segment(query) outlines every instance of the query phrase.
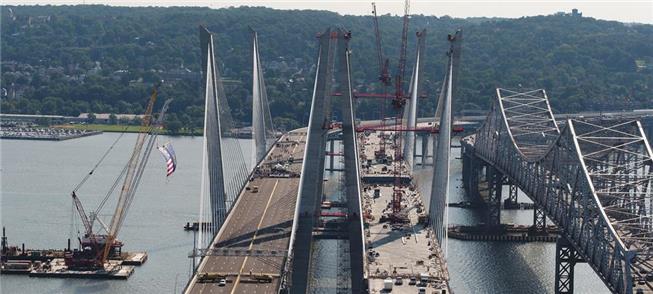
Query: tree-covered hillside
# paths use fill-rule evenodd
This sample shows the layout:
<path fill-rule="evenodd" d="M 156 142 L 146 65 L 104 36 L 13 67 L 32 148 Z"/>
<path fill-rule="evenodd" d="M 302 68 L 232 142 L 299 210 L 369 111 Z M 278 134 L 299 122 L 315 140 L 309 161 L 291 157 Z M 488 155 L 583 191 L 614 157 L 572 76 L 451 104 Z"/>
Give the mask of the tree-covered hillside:
<path fill-rule="evenodd" d="M 306 123 L 308 116 L 317 47 L 315 35 L 329 26 L 340 26 L 352 31 L 352 64 L 353 82 L 357 90 L 363 92 L 379 91 L 377 82 L 378 70 L 371 16 L 345 16 L 323 11 L 278 10 L 248 7 L 222 9 L 194 8 L 125 8 L 101 6 L 3 6 L 1 10 L 2 112 L 77 115 L 82 112 L 109 113 L 140 113 L 151 85 L 161 79 L 165 80 L 161 96 L 174 98 L 170 119 L 195 128 L 202 125 L 203 99 L 201 94 L 198 25 L 207 25 L 214 33 L 233 116 L 242 121 L 250 121 L 251 63 L 251 43 L 248 25 L 258 31 L 261 51 L 272 114 L 278 125 L 289 129 Z M 653 25 L 631 25 L 559 13 L 555 15 L 510 19 L 465 19 L 416 15 L 410 18 L 411 31 L 427 28 L 426 91 L 430 99 L 425 99 L 420 111 L 424 115 L 433 111 L 433 100 L 444 74 L 446 36 L 459 28 L 464 29 L 464 39 L 459 92 L 454 103 L 456 110 L 487 107 L 496 87 L 545 88 L 556 112 L 643 108 L 653 108 Z M 380 21 L 385 50 L 394 72 L 399 48 L 402 19 L 396 16 L 382 15 Z M 357 115 L 363 119 L 378 116 L 377 101 L 360 101 Z M 415 36 L 411 33 L 408 59 L 409 70 L 414 59 Z"/>

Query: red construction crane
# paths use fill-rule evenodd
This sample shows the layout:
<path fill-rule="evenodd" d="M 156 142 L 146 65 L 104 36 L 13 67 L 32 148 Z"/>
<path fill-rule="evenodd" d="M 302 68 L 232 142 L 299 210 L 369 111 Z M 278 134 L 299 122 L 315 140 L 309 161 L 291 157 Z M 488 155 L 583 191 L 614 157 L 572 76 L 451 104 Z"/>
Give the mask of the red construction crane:
<path fill-rule="evenodd" d="M 395 108 L 402 108 L 405 103 L 405 98 L 403 94 L 403 82 L 405 74 L 407 43 L 408 34 L 409 14 L 410 3 L 409 0 L 405 0 L 402 35 L 400 53 L 398 64 L 398 68 L 395 79 L 395 84 L 396 88 L 395 95 L 395 100 L 393 104 L 395 104 Z"/>
<path fill-rule="evenodd" d="M 379 79 L 383 85 L 387 86 L 391 85 L 391 78 L 389 72 L 389 60 L 386 58 L 384 58 L 382 46 L 382 41 L 380 32 L 378 22 L 377 12 L 375 2 L 372 3 L 373 9 L 373 15 L 375 35 L 376 39 L 376 43 L 378 62 L 380 69 Z"/>
<path fill-rule="evenodd" d="M 403 116 L 404 105 L 406 104 L 406 97 L 403 92 L 403 84 L 405 73 L 406 58 L 408 31 L 410 2 L 405 0 L 403 23 L 402 35 L 398 67 L 395 79 L 395 97 L 392 103 L 393 107 L 396 111 L 394 130 L 393 134 L 395 142 L 394 146 L 395 150 L 393 159 L 394 163 L 394 176 L 393 199 L 392 203 L 393 217 L 397 219 L 401 210 L 402 191 L 401 188 L 401 173 L 403 165 L 401 164 L 402 156 L 402 150 L 403 130 L 401 126 L 401 120 Z"/>

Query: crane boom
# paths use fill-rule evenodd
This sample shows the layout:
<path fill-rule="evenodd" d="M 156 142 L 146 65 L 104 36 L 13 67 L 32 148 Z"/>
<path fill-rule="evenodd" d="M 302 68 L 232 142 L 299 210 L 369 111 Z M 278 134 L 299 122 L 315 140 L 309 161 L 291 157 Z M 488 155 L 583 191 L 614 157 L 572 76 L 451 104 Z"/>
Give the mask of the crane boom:
<path fill-rule="evenodd" d="M 113 244 L 117 236 L 117 233 L 121 225 L 133 196 L 133 188 L 136 183 L 135 180 L 137 175 L 136 171 L 140 161 L 145 160 L 147 153 L 141 159 L 141 152 L 147 135 L 148 135 L 152 119 L 152 110 L 157 98 L 157 87 L 155 86 L 148 102 L 141 126 L 141 132 L 139 132 L 132 154 L 128 163 L 127 171 L 120 193 L 117 205 L 109 227 L 106 244 L 99 257 L 99 261 L 103 264 L 106 260 Z"/>
<path fill-rule="evenodd" d="M 372 3 L 373 9 L 373 15 L 376 44 L 378 62 L 380 70 L 379 79 L 383 84 L 387 86 L 391 84 L 391 79 L 389 73 L 389 60 L 384 58 L 382 46 L 382 40 L 379 28 L 377 12 L 375 2 Z"/>
<path fill-rule="evenodd" d="M 405 74 L 406 57 L 408 33 L 409 14 L 410 4 L 409 0 L 405 0 L 402 35 L 402 40 L 398 65 L 398 69 L 396 74 L 395 83 L 396 87 L 395 92 L 395 97 L 393 101 L 393 106 L 397 112 L 395 119 L 395 129 L 394 133 L 396 137 L 394 148 L 394 160 L 402 160 L 402 131 L 399 127 L 403 116 L 403 109 L 407 98 L 403 92 L 403 82 Z M 403 192 L 400 188 L 401 184 L 401 180 L 402 164 L 394 164 L 394 181 L 392 207 L 393 217 L 400 218 L 401 202 Z"/>
<path fill-rule="evenodd" d="M 85 228 L 85 231 L 86 235 L 92 233 L 92 225 L 83 207 L 81 202 L 77 196 L 75 191 L 73 191 L 71 195 L 77 211 L 79 214 L 83 224 Z"/>
<path fill-rule="evenodd" d="M 400 53 L 397 72 L 395 82 L 396 86 L 395 101 L 395 107 L 399 108 L 402 107 L 405 102 L 405 99 L 403 93 L 403 81 L 405 74 L 406 55 L 407 47 L 409 16 L 410 4 L 409 0 L 405 0 L 402 35 L 402 41 L 400 49 Z"/>

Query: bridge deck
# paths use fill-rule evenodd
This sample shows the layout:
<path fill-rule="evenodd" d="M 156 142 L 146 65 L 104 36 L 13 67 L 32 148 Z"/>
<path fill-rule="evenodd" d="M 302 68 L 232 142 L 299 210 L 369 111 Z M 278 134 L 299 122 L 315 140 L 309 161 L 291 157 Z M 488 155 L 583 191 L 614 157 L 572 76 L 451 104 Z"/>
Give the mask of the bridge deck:
<path fill-rule="evenodd" d="M 244 189 L 211 247 L 221 252 L 224 248 L 229 248 L 224 255 L 214 255 L 205 257 L 199 266 L 198 273 L 218 273 L 226 276 L 227 284 L 221 287 L 217 282 L 207 283 L 198 282 L 196 275 L 189 286 L 187 293 L 276 293 L 280 285 L 280 278 L 287 254 L 270 254 L 269 252 L 287 250 L 292 224 L 299 181 L 299 177 L 276 177 L 271 170 L 276 163 L 286 161 L 292 156 L 294 161 L 286 168 L 292 172 L 299 174 L 301 170 L 301 160 L 303 156 L 305 143 L 305 130 L 296 130 L 283 136 L 259 166 L 260 173 Z M 260 283 L 255 280 L 257 275 L 267 275 L 273 279 L 268 283 Z M 259 192 L 254 192 L 254 186 L 258 187 Z"/>
<path fill-rule="evenodd" d="M 426 218 L 426 210 L 420 192 L 415 183 L 411 183 L 401 187 L 402 195 L 402 212 L 406 214 L 407 223 L 401 224 L 394 224 L 387 220 L 392 210 L 391 205 L 393 190 L 393 172 L 396 164 L 401 164 L 402 174 L 410 180 L 413 176 L 406 166 L 404 161 L 387 163 L 375 159 L 375 151 L 379 150 L 380 145 L 385 139 L 386 149 L 386 154 L 390 159 L 393 155 L 394 149 L 392 137 L 394 132 L 385 132 L 385 138 L 381 138 L 380 132 L 374 132 L 367 135 L 359 134 L 358 138 L 361 149 L 361 158 L 363 178 L 363 207 L 366 225 L 365 234 L 367 253 L 366 273 L 368 280 L 370 293 L 386 293 L 384 281 L 389 278 L 393 281 L 392 293 L 418 293 L 418 287 L 425 287 L 428 293 L 438 293 L 443 289 L 447 290 L 449 277 L 446 263 L 432 231 L 420 218 Z M 382 175 L 387 177 L 390 181 L 382 182 L 377 180 L 369 181 L 369 175 Z M 418 281 L 417 285 L 410 282 L 411 277 Z M 401 285 L 395 284 L 397 278 L 402 280 Z M 422 276 L 427 282 L 421 283 Z"/>

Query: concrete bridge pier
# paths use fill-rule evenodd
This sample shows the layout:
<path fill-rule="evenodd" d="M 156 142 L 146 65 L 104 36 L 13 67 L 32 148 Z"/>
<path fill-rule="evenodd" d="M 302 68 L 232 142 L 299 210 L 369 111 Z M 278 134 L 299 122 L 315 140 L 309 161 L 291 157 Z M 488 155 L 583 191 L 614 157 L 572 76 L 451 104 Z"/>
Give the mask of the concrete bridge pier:
<path fill-rule="evenodd" d="M 350 33 L 339 29 L 329 30 L 320 35 L 318 66 L 313 96 L 301 176 L 289 251 L 292 255 L 290 283 L 290 293 L 310 293 L 313 241 L 313 231 L 321 213 L 320 205 L 323 192 L 323 182 L 326 157 L 331 159 L 328 170 L 336 171 L 334 164 L 334 157 L 342 155 L 344 160 L 344 166 L 338 170 L 343 172 L 343 181 L 348 210 L 347 223 L 350 261 L 351 293 L 361 293 L 364 288 L 364 267 L 365 251 L 363 237 L 362 209 L 360 199 L 360 177 L 355 128 L 353 95 L 351 85 L 348 41 L 351 37 Z M 334 89 L 341 93 L 339 104 L 342 117 L 342 153 L 335 155 L 335 138 L 329 138 L 333 114 L 332 103 Z M 348 285 L 350 281 L 343 281 L 343 288 Z"/>
<path fill-rule="evenodd" d="M 415 156 L 415 157 L 419 157 L 421 160 L 420 164 L 421 166 L 425 166 L 432 165 L 432 163 L 428 163 L 428 159 L 433 157 L 429 154 L 429 142 L 431 138 L 430 134 L 428 133 L 418 133 L 421 139 L 421 152 L 418 156 L 416 151 L 414 152 Z M 417 149 L 417 144 L 415 144 L 415 148 Z"/>

